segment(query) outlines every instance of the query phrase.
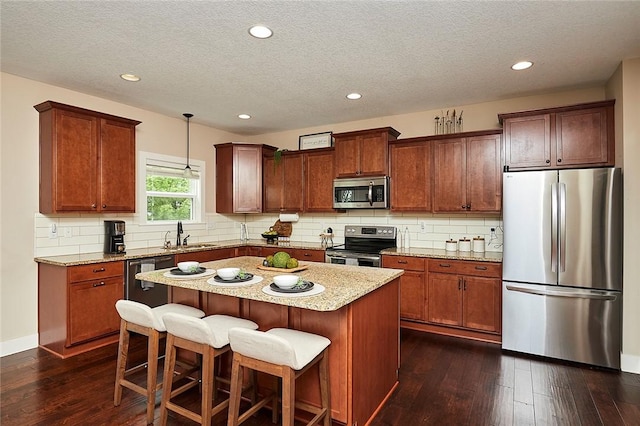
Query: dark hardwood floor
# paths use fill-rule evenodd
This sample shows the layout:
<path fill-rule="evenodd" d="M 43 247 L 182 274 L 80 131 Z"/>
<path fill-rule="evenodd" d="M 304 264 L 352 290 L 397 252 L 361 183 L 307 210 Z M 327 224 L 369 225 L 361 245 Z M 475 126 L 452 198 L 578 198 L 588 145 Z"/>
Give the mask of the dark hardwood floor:
<path fill-rule="evenodd" d="M 504 352 L 496 345 L 403 330 L 401 347 L 402 361 L 399 387 L 373 422 L 372 426 L 399 425 L 640 425 L 640 375 L 603 370 L 562 362 L 550 362 L 539 358 Z M 1 426 L 18 425 L 145 425 L 145 406 L 143 397 L 125 389 L 120 407 L 113 407 L 113 390 L 117 345 L 111 345 L 90 353 L 62 360 L 41 349 L 30 350 L 1 358 L 0 380 L 1 388 L 0 422 Z M 246 421 L 246 426 L 263 426 L 272 425 L 268 411 Z M 133 339 L 135 358 L 145 358 L 146 345 L 142 339 Z M 169 425 L 195 424 L 183 418 L 170 417 Z M 215 417 L 212 424 L 218 426 L 226 425 L 226 412 Z M 198 394 L 184 395 L 198 407 Z M 156 410 L 156 424 L 159 424 L 159 401 Z"/>

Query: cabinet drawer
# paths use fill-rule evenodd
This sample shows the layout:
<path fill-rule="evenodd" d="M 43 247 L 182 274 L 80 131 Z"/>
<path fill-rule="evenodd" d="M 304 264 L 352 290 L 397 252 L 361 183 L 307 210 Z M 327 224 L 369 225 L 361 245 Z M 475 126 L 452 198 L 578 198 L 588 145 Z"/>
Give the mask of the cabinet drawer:
<path fill-rule="evenodd" d="M 107 277 L 124 276 L 124 262 L 107 262 L 103 263 L 99 263 L 77 266 L 68 267 L 68 278 L 69 282 L 73 282 L 97 279 L 101 279 Z"/>
<path fill-rule="evenodd" d="M 325 262 L 325 255 L 324 250 L 299 249 L 295 249 L 291 255 L 299 260 L 305 261 L 320 262 Z"/>
<path fill-rule="evenodd" d="M 391 268 L 400 269 L 411 271 L 425 271 L 425 260 L 424 258 L 405 256 L 383 256 L 382 262 L 382 266 L 387 268 Z"/>
<path fill-rule="evenodd" d="M 490 277 L 494 277 L 499 278 L 501 275 L 501 263 L 483 262 L 463 261 L 440 259 L 431 259 L 428 263 L 428 271 L 433 272 L 469 275 L 473 276 Z"/>

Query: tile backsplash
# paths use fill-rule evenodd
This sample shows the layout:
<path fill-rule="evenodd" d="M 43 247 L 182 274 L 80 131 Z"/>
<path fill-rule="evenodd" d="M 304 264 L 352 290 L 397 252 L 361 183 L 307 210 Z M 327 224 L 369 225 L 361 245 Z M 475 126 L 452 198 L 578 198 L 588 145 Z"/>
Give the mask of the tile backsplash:
<path fill-rule="evenodd" d="M 301 214 L 298 221 L 294 223 L 290 241 L 320 243 L 320 232 L 329 227 L 333 228 L 335 245 L 344 243 L 344 226 L 348 224 L 363 224 L 396 226 L 400 231 L 409 228 L 411 247 L 444 249 L 446 239 L 472 238 L 478 236 L 484 237 L 487 251 L 502 252 L 502 220 L 497 217 L 480 217 L 468 214 L 446 216 L 439 214 L 396 214 L 386 210 L 352 210 L 342 214 Z M 176 244 L 176 222 L 150 225 L 141 224 L 137 214 L 107 215 L 45 215 L 35 213 L 35 226 L 34 256 L 39 257 L 96 252 L 102 252 L 104 241 L 104 220 L 123 220 L 126 224 L 125 242 L 127 249 L 162 247 L 166 237 L 172 244 Z M 229 215 L 207 214 L 205 223 L 183 223 L 184 232 L 183 237 L 189 235 L 189 243 L 210 242 L 240 239 L 240 223 L 246 223 L 249 239 L 260 239 L 262 234 L 279 219 L 276 214 L 249 214 Z M 52 234 L 52 226 L 56 232 Z"/>

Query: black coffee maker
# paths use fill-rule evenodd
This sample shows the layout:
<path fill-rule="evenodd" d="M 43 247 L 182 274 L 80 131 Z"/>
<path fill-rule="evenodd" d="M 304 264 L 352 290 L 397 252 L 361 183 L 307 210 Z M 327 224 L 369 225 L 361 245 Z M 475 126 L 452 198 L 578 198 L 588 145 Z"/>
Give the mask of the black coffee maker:
<path fill-rule="evenodd" d="M 105 228 L 104 251 L 105 254 L 126 254 L 124 241 L 125 229 L 125 222 L 120 220 L 108 220 L 104 221 Z"/>

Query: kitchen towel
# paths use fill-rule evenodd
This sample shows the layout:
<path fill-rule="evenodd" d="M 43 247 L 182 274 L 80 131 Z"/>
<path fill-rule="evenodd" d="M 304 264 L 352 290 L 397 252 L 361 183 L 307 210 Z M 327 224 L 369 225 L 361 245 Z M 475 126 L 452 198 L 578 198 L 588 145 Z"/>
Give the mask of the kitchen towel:
<path fill-rule="evenodd" d="M 154 271 L 155 269 L 155 263 L 142 263 L 141 266 L 141 272 L 147 272 Z M 141 281 L 140 284 L 143 291 L 147 291 L 154 288 L 154 284 L 153 282 L 145 281 Z"/>

